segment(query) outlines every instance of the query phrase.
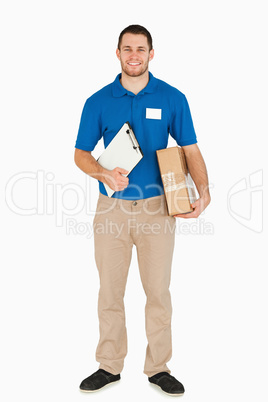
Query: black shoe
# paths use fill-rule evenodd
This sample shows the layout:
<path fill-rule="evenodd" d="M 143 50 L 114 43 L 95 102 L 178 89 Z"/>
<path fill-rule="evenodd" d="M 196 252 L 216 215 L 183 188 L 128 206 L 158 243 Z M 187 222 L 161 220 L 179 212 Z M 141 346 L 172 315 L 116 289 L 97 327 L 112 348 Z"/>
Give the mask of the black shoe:
<path fill-rule="evenodd" d="M 94 373 L 90 376 L 83 380 L 81 384 L 80 385 L 80 390 L 84 392 L 92 392 L 97 391 L 105 386 L 109 385 L 113 382 L 120 380 L 120 374 L 114 375 L 102 369 L 100 369 Z"/>
<path fill-rule="evenodd" d="M 166 372 L 162 372 L 148 378 L 149 382 L 159 386 L 164 392 L 170 395 L 182 395 L 185 391 L 183 386 L 177 379 Z"/>

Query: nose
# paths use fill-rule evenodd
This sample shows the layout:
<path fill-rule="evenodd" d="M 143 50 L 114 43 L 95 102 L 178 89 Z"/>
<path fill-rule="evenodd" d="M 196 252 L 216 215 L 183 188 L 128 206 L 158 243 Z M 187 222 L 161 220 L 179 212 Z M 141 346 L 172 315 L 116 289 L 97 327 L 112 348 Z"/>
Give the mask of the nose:
<path fill-rule="evenodd" d="M 132 50 L 130 54 L 131 56 L 131 58 L 137 58 L 138 54 L 138 52 L 134 50 Z"/>

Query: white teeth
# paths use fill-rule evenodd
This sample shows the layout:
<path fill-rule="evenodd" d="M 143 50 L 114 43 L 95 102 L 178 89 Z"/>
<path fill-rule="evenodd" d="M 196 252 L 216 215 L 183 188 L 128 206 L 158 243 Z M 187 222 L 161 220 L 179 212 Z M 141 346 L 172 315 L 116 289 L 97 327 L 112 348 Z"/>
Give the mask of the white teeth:
<path fill-rule="evenodd" d="M 127 63 L 130 65 L 134 65 L 135 66 L 141 64 L 139 63 Z"/>

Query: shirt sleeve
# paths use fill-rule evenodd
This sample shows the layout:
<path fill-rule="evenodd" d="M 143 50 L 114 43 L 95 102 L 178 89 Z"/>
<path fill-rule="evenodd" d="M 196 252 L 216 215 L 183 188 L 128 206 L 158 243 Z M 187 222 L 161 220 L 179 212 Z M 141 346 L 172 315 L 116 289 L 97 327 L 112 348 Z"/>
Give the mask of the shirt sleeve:
<path fill-rule="evenodd" d="M 179 146 L 184 146 L 193 144 L 197 143 L 197 140 L 195 131 L 188 102 L 185 96 L 181 93 L 178 94 L 180 95 L 177 99 L 174 110 L 173 117 L 170 128 L 170 134 L 176 141 Z"/>
<path fill-rule="evenodd" d="M 100 113 L 97 106 L 95 102 L 92 101 L 92 98 L 88 98 L 84 105 L 81 117 L 75 148 L 87 151 L 93 151 L 96 145 L 101 138 L 102 137 L 100 119 Z"/>

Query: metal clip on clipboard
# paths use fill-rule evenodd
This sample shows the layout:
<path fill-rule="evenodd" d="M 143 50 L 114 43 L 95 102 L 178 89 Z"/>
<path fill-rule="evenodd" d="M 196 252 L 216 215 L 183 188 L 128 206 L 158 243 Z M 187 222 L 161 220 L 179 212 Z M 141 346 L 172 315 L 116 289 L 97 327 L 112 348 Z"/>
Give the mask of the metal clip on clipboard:
<path fill-rule="evenodd" d="M 129 134 L 129 137 L 132 142 L 133 146 L 133 150 L 134 149 L 138 152 L 137 148 L 139 147 L 139 144 L 137 142 L 135 135 L 133 138 L 133 136 L 134 134 L 128 122 L 126 123 L 128 124 L 130 128 L 129 127 L 126 131 L 127 134 Z M 135 142 L 137 143 L 138 145 L 134 144 L 136 143 Z"/>

